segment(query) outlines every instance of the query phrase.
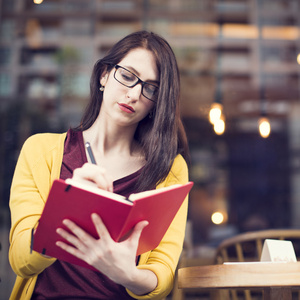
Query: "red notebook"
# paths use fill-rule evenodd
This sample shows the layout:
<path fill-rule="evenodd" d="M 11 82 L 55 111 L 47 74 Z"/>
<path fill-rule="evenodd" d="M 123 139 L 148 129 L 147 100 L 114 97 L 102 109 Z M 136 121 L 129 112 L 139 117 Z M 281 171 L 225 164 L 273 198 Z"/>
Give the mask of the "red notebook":
<path fill-rule="evenodd" d="M 96 187 L 85 186 L 80 183 L 68 179 L 65 181 L 60 179 L 54 181 L 35 233 L 33 237 L 33 242 L 32 249 L 40 253 L 68 262 L 92 269 L 95 269 L 83 261 L 68 253 L 55 245 L 56 241 L 64 239 L 55 232 L 58 227 L 68 229 L 61 223 L 65 219 L 70 219 L 95 238 L 99 238 L 91 219 L 91 214 L 96 213 L 101 217 L 109 232 L 112 238 L 118 242 L 125 238 L 129 234 L 131 229 L 140 221 L 145 220 L 149 221 L 149 225 L 145 227 L 141 235 L 137 252 L 137 256 L 157 247 L 187 195 L 193 186 L 192 181 L 182 185 L 175 185 L 155 190 L 133 194 L 127 199 L 120 195 L 99 189 Z"/>

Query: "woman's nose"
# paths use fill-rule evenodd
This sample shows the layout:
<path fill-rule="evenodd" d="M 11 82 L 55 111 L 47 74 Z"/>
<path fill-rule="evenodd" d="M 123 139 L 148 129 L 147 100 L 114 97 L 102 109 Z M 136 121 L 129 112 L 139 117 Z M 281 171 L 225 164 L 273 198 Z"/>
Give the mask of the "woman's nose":
<path fill-rule="evenodd" d="M 127 95 L 127 97 L 134 101 L 136 101 L 140 99 L 142 89 L 142 85 L 140 83 L 131 88 L 128 88 Z"/>

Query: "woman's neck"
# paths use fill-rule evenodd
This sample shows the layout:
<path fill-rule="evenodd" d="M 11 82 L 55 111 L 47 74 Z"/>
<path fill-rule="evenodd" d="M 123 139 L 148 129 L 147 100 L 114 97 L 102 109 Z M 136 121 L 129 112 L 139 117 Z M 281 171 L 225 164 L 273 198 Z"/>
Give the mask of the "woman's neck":
<path fill-rule="evenodd" d="M 138 147 L 137 143 L 134 139 L 135 128 L 127 127 L 120 127 L 105 123 L 106 122 L 100 122 L 99 118 L 91 127 L 83 132 L 84 142 L 90 142 L 92 148 L 100 154 L 104 156 L 109 155 L 135 155 Z"/>
<path fill-rule="evenodd" d="M 117 179 L 122 178 L 139 170 L 145 163 L 145 158 L 141 147 L 134 139 L 134 131 L 124 128 L 120 129 L 113 126 L 105 126 L 105 124 L 94 123 L 88 130 L 83 131 L 83 136 L 84 142 L 89 142 L 93 150 L 96 162 L 108 172 L 113 181 Z"/>

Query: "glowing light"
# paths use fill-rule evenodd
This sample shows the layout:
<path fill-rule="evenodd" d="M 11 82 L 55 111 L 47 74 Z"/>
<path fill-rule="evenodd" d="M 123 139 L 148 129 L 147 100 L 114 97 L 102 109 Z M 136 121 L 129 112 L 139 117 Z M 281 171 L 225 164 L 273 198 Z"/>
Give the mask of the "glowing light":
<path fill-rule="evenodd" d="M 300 66 L 300 52 L 297 56 L 297 62 Z"/>
<path fill-rule="evenodd" d="M 222 224 L 224 222 L 225 218 L 223 213 L 221 212 L 214 212 L 211 217 L 212 222 L 217 225 Z"/>
<path fill-rule="evenodd" d="M 34 0 L 32 1 L 36 4 L 40 4 L 44 1 L 42 0 Z"/>
<path fill-rule="evenodd" d="M 224 117 L 222 116 L 217 120 L 215 121 L 214 126 L 214 130 L 217 135 L 222 135 L 224 133 L 225 129 L 225 124 Z"/>
<path fill-rule="evenodd" d="M 218 120 L 221 118 L 223 106 L 219 103 L 213 103 L 210 110 L 209 115 L 209 120 L 211 124 L 213 124 Z"/>
<path fill-rule="evenodd" d="M 260 135 L 264 138 L 265 138 L 269 137 L 271 130 L 271 126 L 269 120 L 266 118 L 261 118 L 259 121 L 259 129 Z"/>

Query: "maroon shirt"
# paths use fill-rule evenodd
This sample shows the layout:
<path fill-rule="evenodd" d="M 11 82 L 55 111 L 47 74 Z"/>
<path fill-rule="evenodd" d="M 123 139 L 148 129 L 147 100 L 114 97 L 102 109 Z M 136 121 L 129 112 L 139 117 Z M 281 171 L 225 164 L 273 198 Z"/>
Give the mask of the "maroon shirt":
<path fill-rule="evenodd" d="M 74 299 L 86 300 L 90 299 L 123 300 L 134 299 L 127 294 L 124 287 L 115 283 L 102 273 L 93 271 L 82 267 L 58 260 L 56 262 L 44 270 L 38 277 L 34 292 L 31 299 L 35 300 L 48 299 Z M 80 167 L 87 162 L 83 139 L 82 132 L 78 131 L 74 131 L 70 129 L 67 134 L 64 149 L 63 159 L 60 177 L 61 179 L 72 178 L 73 170 Z M 134 188 L 140 174 L 140 169 L 139 171 L 113 182 L 114 192 L 124 196 L 128 196 L 134 192 Z"/>

